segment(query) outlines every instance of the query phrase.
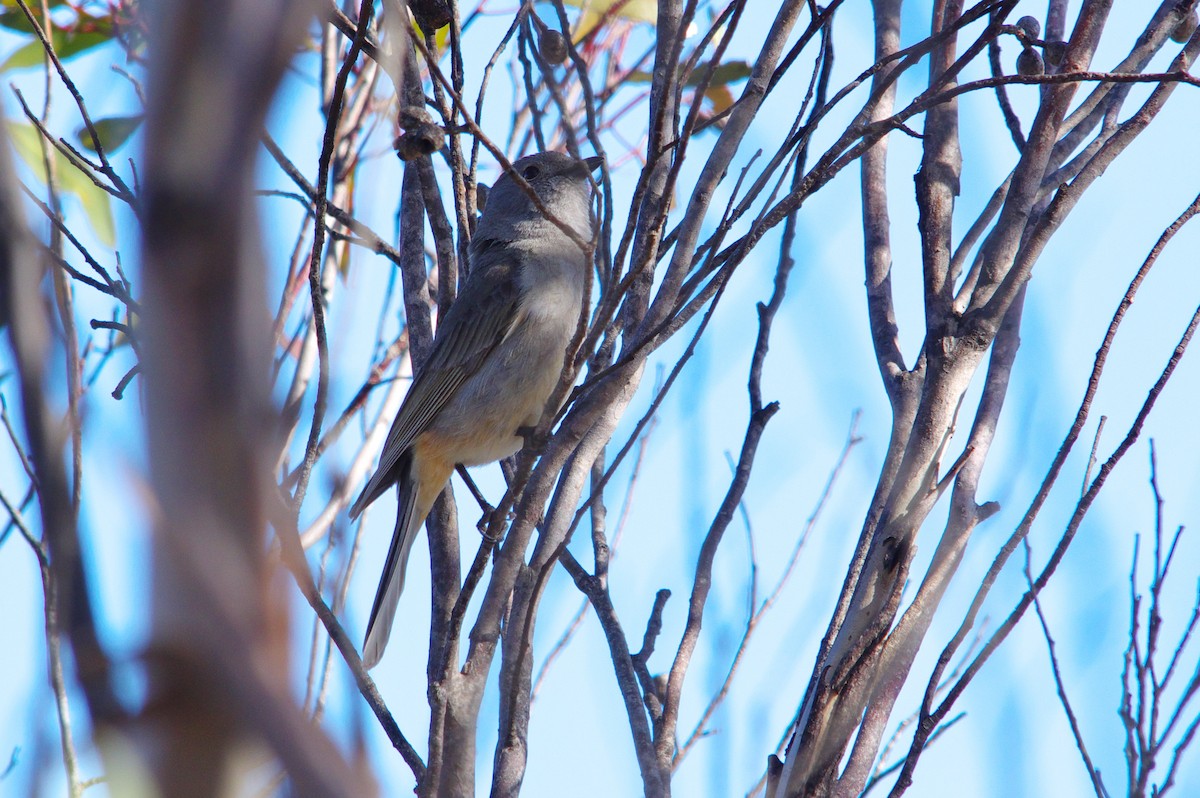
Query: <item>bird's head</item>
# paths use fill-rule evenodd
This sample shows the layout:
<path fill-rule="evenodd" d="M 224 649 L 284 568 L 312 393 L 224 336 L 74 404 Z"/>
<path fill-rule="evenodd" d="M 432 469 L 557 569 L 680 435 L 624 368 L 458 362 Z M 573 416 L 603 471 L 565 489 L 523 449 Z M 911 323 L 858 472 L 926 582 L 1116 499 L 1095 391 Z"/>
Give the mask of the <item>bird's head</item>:
<path fill-rule="evenodd" d="M 513 174 L 519 175 L 534 191 L 542 204 L 558 221 L 568 226 L 583 240 L 590 240 L 593 230 L 592 200 L 593 184 L 590 174 L 602 164 L 602 158 L 598 156 L 580 160 L 561 152 L 543 152 L 521 158 L 512 164 L 512 172 L 501 175 L 488 193 L 485 206 L 475 236 L 498 241 L 515 241 L 533 236 L 570 239 L 565 233 L 544 215 L 526 189 L 514 179 Z"/>

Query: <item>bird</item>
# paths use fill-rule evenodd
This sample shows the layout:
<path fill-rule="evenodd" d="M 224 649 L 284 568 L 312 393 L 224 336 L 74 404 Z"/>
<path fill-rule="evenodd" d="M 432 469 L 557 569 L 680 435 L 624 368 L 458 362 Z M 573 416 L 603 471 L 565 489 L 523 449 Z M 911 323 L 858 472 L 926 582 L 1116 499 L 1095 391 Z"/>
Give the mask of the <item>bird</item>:
<path fill-rule="evenodd" d="M 585 243 L 593 239 L 595 223 L 592 211 L 593 173 L 603 163 L 600 155 L 581 160 L 564 153 L 547 151 L 520 158 L 491 188 L 469 248 L 469 275 L 439 324 L 428 357 L 417 372 L 386 437 L 378 467 L 348 511 L 352 521 L 393 485 L 398 485 L 397 520 L 367 625 L 363 649 L 363 666 L 373 668 L 382 658 L 396 613 L 411 547 L 431 508 L 457 466 L 483 465 L 510 456 L 523 446 L 522 428 L 535 428 L 562 373 L 565 355 L 582 313 L 590 255 L 558 225 L 563 224 Z M 512 174 L 521 175 L 558 223 L 545 216 Z"/>

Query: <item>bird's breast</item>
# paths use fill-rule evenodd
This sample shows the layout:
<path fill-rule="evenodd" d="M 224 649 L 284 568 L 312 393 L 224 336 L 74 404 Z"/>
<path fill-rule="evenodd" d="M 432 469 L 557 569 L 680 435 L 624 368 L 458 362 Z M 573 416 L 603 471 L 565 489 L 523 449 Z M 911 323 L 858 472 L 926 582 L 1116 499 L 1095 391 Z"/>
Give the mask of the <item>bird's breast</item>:
<path fill-rule="evenodd" d="M 492 352 L 478 371 L 464 383 L 433 424 L 440 439 L 445 441 L 455 462 L 474 465 L 495 461 L 515 453 L 523 443 L 517 429 L 536 426 L 562 371 L 565 351 L 575 331 L 582 304 L 582 280 L 575 281 L 566 269 L 556 268 L 539 274 L 523 273 L 521 280 L 521 298 L 509 333 Z"/>

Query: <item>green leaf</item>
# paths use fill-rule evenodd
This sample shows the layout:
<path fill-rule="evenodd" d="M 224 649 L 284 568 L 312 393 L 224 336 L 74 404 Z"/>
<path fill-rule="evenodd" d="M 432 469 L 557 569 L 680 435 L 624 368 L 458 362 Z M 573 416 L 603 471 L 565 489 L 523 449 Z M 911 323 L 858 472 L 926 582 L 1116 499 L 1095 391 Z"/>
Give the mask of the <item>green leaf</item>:
<path fill-rule="evenodd" d="M 93 121 L 94 127 L 106 152 L 113 152 L 125 143 L 141 124 L 144 118 L 143 113 L 130 116 L 116 116 Z M 91 135 L 85 126 L 80 126 L 75 133 L 84 148 L 92 152 L 96 151 Z"/>
<path fill-rule="evenodd" d="M 66 27 L 54 25 L 50 31 L 51 41 L 60 60 L 66 60 L 113 41 L 113 30 L 111 19 L 104 17 L 94 17 L 84 15 Z M 44 62 L 45 52 L 40 40 L 35 38 L 13 52 L 0 67 L 0 71 L 20 69 L 41 66 Z"/>
<path fill-rule="evenodd" d="M 15 0 L 0 0 L 0 8 L 16 10 L 19 10 L 19 3 Z M 48 5 L 51 10 L 55 9 L 67 4 L 67 0 L 49 0 Z"/>
<path fill-rule="evenodd" d="M 434 34 L 435 50 L 433 54 L 440 61 L 446 53 L 450 34 L 451 25 L 445 25 L 436 30 Z M 419 24 L 413 18 L 412 27 L 423 41 L 425 34 Z"/>
<path fill-rule="evenodd" d="M 7 10 L 0 13 L 0 27 L 26 34 L 33 34 L 33 29 L 24 13 L 18 10 Z"/>
<path fill-rule="evenodd" d="M 50 156 L 54 161 L 57 186 L 61 193 L 74 196 L 79 202 L 99 242 L 110 248 L 115 246 L 115 230 L 109 194 L 94 183 L 91 177 L 60 152 L 47 142 Z M 18 155 L 29 167 L 43 184 L 48 181 L 42 152 L 41 133 L 30 124 L 10 122 L 8 128 L 11 140 Z"/>
<path fill-rule="evenodd" d="M 705 93 L 705 98 L 711 102 L 713 114 L 718 114 L 726 110 L 733 105 L 734 99 L 731 91 L 725 86 L 711 86 Z"/>
<path fill-rule="evenodd" d="M 657 23 L 657 0 L 564 0 L 566 5 L 582 9 L 583 13 L 581 19 L 591 16 L 598 20 L 606 15 L 618 17 L 633 21 L 653 24 Z"/>
<path fill-rule="evenodd" d="M 657 23 L 657 0 L 564 0 L 565 4 L 582 9 L 573 33 L 573 40 L 578 43 L 600 24 L 615 18 L 620 18 L 637 23 L 647 23 L 653 25 Z"/>
<path fill-rule="evenodd" d="M 46 177 L 40 142 L 41 134 L 30 124 L 14 122 L 8 122 L 8 131 L 15 150 L 24 162 L 33 170 L 40 181 L 45 183 Z"/>
<path fill-rule="evenodd" d="M 61 162 L 66 164 L 59 169 L 61 189 L 77 198 L 81 205 L 92 229 L 100 243 L 109 248 L 115 247 L 116 238 L 115 229 L 109 194 L 99 187 L 85 174 L 61 157 Z"/>
<path fill-rule="evenodd" d="M 33 28 L 24 12 L 18 6 L 15 0 L 0 0 L 0 15 L 0 26 L 25 33 L 32 34 Z M 48 5 L 51 10 L 62 7 L 66 0 L 51 0 Z M 35 9 L 31 6 L 34 11 L 35 18 L 40 18 L 39 9 Z"/>
<path fill-rule="evenodd" d="M 717 66 L 713 72 L 709 86 L 725 86 L 731 83 L 746 79 L 752 74 L 752 69 L 746 61 L 730 61 Z M 710 61 L 697 66 L 688 77 L 684 85 L 691 87 L 698 86 L 708 69 Z"/>
<path fill-rule="evenodd" d="M 724 86 L 747 78 L 753 73 L 750 65 L 744 61 L 732 61 L 717 66 L 712 75 L 709 85 L 710 87 Z M 696 66 L 685 81 L 685 86 L 692 87 L 698 86 L 709 67 L 708 62 Z M 632 70 L 626 78 L 627 83 L 651 83 L 653 76 L 651 72 L 640 70 Z"/>

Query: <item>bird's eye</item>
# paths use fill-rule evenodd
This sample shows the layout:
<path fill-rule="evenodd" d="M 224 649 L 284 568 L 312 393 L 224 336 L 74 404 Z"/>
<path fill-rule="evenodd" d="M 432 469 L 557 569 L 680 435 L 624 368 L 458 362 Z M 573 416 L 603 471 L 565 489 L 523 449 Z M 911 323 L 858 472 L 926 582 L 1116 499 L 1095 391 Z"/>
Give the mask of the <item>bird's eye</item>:
<path fill-rule="evenodd" d="M 528 181 L 536 179 L 540 173 L 540 169 L 536 165 L 531 165 L 522 170 L 521 174 L 524 179 Z"/>

